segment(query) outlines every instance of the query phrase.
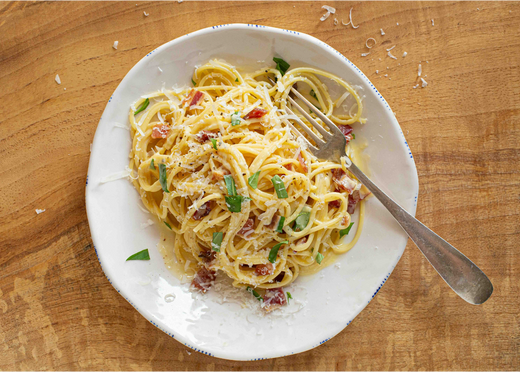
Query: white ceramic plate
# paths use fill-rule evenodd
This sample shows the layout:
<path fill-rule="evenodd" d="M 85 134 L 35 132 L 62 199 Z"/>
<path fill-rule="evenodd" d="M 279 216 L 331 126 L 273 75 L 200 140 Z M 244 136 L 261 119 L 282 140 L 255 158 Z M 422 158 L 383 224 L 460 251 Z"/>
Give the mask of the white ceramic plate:
<path fill-rule="evenodd" d="M 329 266 L 315 276 L 299 278 L 290 290 L 295 300 L 285 311 L 291 315 L 280 314 L 259 316 L 254 310 L 226 302 L 221 304 L 217 295 L 194 296 L 166 268 L 156 246 L 159 239 L 158 224 L 142 230 L 141 225 L 151 217 L 140 210 L 138 194 L 127 179 L 101 184 L 99 180 L 126 169 L 130 147 L 129 131 L 114 127 L 114 123 L 127 123 L 128 107 L 140 96 L 167 87 L 188 85 L 195 66 L 214 58 L 223 58 L 237 66 L 260 67 L 272 61 L 273 55 L 281 56 L 286 60 L 319 67 L 363 88 L 367 125 L 356 125 L 356 134 L 368 142 L 369 169 L 372 179 L 411 213 L 415 214 L 418 191 L 418 179 L 413 159 L 402 132 L 388 104 L 365 75 L 344 56 L 316 38 L 296 32 L 254 25 L 233 24 L 208 28 L 181 37 L 163 45 L 149 53 L 131 69 L 109 100 L 95 134 L 87 177 L 86 204 L 92 237 L 100 263 L 109 281 L 122 296 L 154 325 L 190 348 L 208 355 L 232 360 L 254 360 L 284 356 L 308 350 L 325 342 L 344 329 L 375 295 L 388 278 L 404 251 L 408 238 L 387 211 L 373 197 L 367 201 L 365 227 L 359 241 L 352 250 L 338 259 L 338 264 Z M 151 260 L 125 262 L 126 257 L 145 248 L 149 248 Z"/>

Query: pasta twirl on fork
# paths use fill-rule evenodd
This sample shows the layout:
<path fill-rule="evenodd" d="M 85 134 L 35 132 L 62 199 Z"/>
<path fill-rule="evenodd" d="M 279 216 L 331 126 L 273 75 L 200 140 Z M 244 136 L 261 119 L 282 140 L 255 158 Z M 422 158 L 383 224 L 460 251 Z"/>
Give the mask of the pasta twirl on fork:
<path fill-rule="evenodd" d="M 362 102 L 357 92 L 343 80 L 329 73 L 308 67 L 289 69 L 289 64 L 275 57 L 276 68 L 267 67 L 251 74 L 240 74 L 235 67 L 223 61 L 213 60 L 195 70 L 192 80 L 195 87 L 156 92 L 140 99 L 132 106 L 129 116 L 132 140 L 130 167 L 134 174 L 132 181 L 147 209 L 175 232 L 176 237 L 173 249 L 177 259 L 194 277 L 191 286 L 204 292 L 209 289 L 218 271 L 232 278 L 234 286 L 246 288 L 261 300 L 265 309 L 271 310 L 286 303 L 283 288 L 293 282 L 299 274 L 316 272 L 333 261 L 335 255 L 347 252 L 358 240 L 363 222 L 365 189 L 348 171 L 346 158 L 341 164 L 319 160 L 306 150 L 306 143 L 291 131 L 289 123 L 295 124 L 294 117 L 286 113 L 287 99 L 292 85 L 300 91 L 305 88 L 316 106 L 341 128 L 347 140 L 347 155 L 356 157 L 356 147 L 350 143 L 355 137 L 351 124 L 365 121 L 362 117 Z M 351 215 L 360 204 L 360 217 L 354 239 L 346 245 L 341 238 L 352 228 Z M 334 102 L 327 87 L 318 77 L 332 80 L 346 91 Z M 336 113 L 348 95 L 354 100 L 350 112 Z M 276 84 L 271 84 L 266 77 L 275 78 Z"/>

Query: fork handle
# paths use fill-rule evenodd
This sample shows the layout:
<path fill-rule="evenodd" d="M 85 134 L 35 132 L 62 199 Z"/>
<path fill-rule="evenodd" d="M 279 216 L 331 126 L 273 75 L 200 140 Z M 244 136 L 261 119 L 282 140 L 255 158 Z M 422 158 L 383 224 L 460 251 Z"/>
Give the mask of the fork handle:
<path fill-rule="evenodd" d="M 348 169 L 389 211 L 435 269 L 450 287 L 462 298 L 472 304 L 482 304 L 491 296 L 493 289 L 491 281 L 476 265 L 458 250 L 411 215 L 375 185 L 354 163 Z"/>

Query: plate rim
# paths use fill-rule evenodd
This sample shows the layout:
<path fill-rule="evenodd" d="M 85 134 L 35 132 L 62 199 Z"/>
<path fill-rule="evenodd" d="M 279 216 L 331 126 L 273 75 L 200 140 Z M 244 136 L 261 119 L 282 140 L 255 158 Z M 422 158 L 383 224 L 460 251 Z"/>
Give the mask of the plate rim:
<path fill-rule="evenodd" d="M 362 71 L 346 57 L 328 44 L 313 36 L 301 32 L 261 25 L 237 23 L 232 23 L 207 27 L 178 37 L 163 44 L 148 53 L 142 58 L 127 72 L 111 95 L 100 118 L 92 143 L 92 147 L 87 172 L 85 190 L 85 201 L 90 233 L 97 258 L 103 272 L 109 282 L 120 295 L 128 302 L 147 320 L 156 327 L 185 346 L 200 353 L 222 359 L 241 361 L 255 361 L 297 354 L 310 350 L 328 341 L 344 330 L 372 300 L 388 279 L 404 253 L 408 240 L 403 245 L 388 274 L 384 275 L 380 285 L 375 290 L 369 301 L 357 311 L 343 328 L 330 332 L 330 336 L 317 344 L 309 343 L 307 347 L 302 347 L 289 354 L 273 352 L 261 358 L 244 358 L 231 352 L 209 352 L 187 344 L 187 338 L 179 334 L 174 334 L 166 330 L 167 326 L 158 318 L 155 323 L 153 314 L 140 310 L 128 297 L 125 289 L 119 289 L 113 282 L 96 247 L 97 233 L 91 229 L 91 219 L 94 213 L 89 213 L 90 207 L 91 190 L 88 186 L 88 177 L 95 146 L 96 138 L 99 134 L 97 129 L 101 123 L 111 101 L 114 96 L 136 68 L 145 62 L 146 58 L 156 52 L 197 36 L 212 32 L 218 32 L 225 29 L 245 30 L 250 29 L 268 30 L 272 32 L 281 34 L 288 33 L 299 37 L 321 48 L 327 48 L 341 57 L 344 62 L 376 93 L 377 97 L 391 114 L 389 122 L 400 133 L 408 152 L 407 161 L 411 167 L 412 175 L 410 189 L 415 195 L 413 206 L 407 211 L 414 217 L 416 213 L 419 187 L 419 179 L 414 159 L 403 132 L 388 103 Z"/>

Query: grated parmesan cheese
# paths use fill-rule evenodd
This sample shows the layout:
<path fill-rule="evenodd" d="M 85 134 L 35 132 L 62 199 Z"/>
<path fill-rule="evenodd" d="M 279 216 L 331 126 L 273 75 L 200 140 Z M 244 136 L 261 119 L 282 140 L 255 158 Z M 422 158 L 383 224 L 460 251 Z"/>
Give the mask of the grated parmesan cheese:
<path fill-rule="evenodd" d="M 353 8 L 351 8 L 349 14 L 349 21 L 348 23 L 344 23 L 342 19 L 341 23 L 346 26 L 348 26 L 349 24 L 353 27 L 352 28 L 356 29 L 360 26 L 358 25 L 359 26 L 354 26 L 352 19 L 352 12 Z"/>
<path fill-rule="evenodd" d="M 61 81 L 59 75 L 57 74 L 55 78 L 56 83 L 60 85 L 61 83 Z"/>
<path fill-rule="evenodd" d="M 432 26 L 434 26 L 434 19 L 431 19 Z"/>
<path fill-rule="evenodd" d="M 373 38 L 371 37 L 367 39 L 365 43 L 366 47 L 369 49 L 370 49 L 376 45 L 377 43 L 377 41 Z M 370 41 L 368 40 L 373 40 L 374 43 L 370 46 L 369 46 L 368 42 Z"/>
<path fill-rule="evenodd" d="M 327 5 L 323 5 L 322 8 L 323 9 L 327 10 L 329 13 L 334 14 L 336 11 L 336 9 L 332 7 Z"/>
<path fill-rule="evenodd" d="M 362 53 L 361 56 L 364 57 L 368 56 L 370 53 L 370 52 L 366 53 Z"/>
<path fill-rule="evenodd" d="M 391 55 L 393 54 L 389 51 L 388 50 L 387 54 L 390 58 L 394 59 L 398 59 L 393 55 Z"/>
<path fill-rule="evenodd" d="M 154 224 L 154 222 L 150 219 L 149 219 L 145 222 L 140 224 L 142 230 L 143 229 L 144 229 Z"/>
<path fill-rule="evenodd" d="M 40 214 L 46 211 L 46 209 L 37 209 L 35 210 L 36 214 Z"/>
<path fill-rule="evenodd" d="M 407 56 L 407 52 L 405 51 L 402 56 L 403 58 Z"/>
<path fill-rule="evenodd" d="M 148 17 L 149 16 L 149 12 L 148 14 L 145 10 L 143 13 L 145 17 Z"/>
<path fill-rule="evenodd" d="M 130 176 L 130 172 L 129 170 L 126 170 L 118 172 L 112 174 L 105 177 L 100 180 L 100 183 L 104 184 L 105 183 L 117 180 L 124 178 L 126 178 Z"/>
<path fill-rule="evenodd" d="M 395 44 L 394 46 L 388 49 L 385 50 L 390 51 L 395 48 Z"/>
<path fill-rule="evenodd" d="M 382 29 L 380 29 L 381 35 L 384 36 L 385 34 L 384 30 Z"/>
<path fill-rule="evenodd" d="M 159 67 L 158 68 L 158 69 L 162 74 L 163 70 Z"/>
<path fill-rule="evenodd" d="M 422 71 L 422 67 L 420 63 L 418 66 L 418 77 L 421 77 Z"/>
<path fill-rule="evenodd" d="M 420 79 L 422 83 L 421 87 L 422 85 L 422 88 L 424 88 L 429 84 L 422 78 Z"/>
<path fill-rule="evenodd" d="M 320 21 L 322 21 L 322 22 L 326 20 L 330 15 L 332 13 L 328 12 L 324 14 L 320 17 Z"/>
<path fill-rule="evenodd" d="M 118 45 L 118 41 L 116 41 L 118 40 L 114 41 L 113 45 L 113 49 L 117 50 Z"/>

